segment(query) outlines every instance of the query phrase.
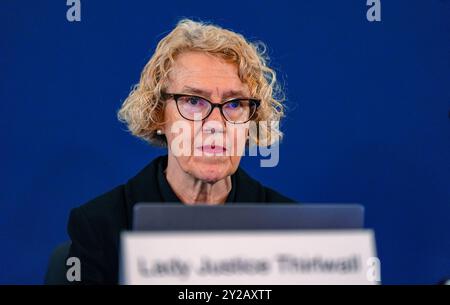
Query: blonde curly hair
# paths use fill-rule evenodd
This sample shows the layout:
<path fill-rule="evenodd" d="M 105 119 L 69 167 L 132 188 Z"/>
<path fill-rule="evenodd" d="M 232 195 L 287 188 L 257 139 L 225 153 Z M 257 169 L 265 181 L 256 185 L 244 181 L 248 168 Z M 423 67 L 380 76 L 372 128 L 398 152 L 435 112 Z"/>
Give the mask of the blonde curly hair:
<path fill-rule="evenodd" d="M 141 73 L 140 80 L 133 88 L 118 112 L 118 118 L 121 122 L 125 123 L 132 134 L 154 145 L 161 146 L 168 145 L 165 136 L 157 134 L 157 130 L 162 127 L 164 118 L 164 91 L 167 87 L 169 74 L 177 55 L 185 51 L 203 51 L 237 65 L 239 79 L 248 86 L 251 96 L 260 99 L 261 103 L 252 122 L 279 122 L 284 115 L 284 95 L 277 80 L 275 71 L 267 65 L 269 59 L 263 42 L 248 42 L 242 35 L 209 23 L 195 21 L 188 19 L 182 19 L 172 31 L 159 42 L 153 55 L 146 65 Z M 260 124 L 255 136 L 254 132 L 251 142 L 261 146 L 267 146 L 282 138 L 278 123 L 274 125 L 270 124 Z"/>

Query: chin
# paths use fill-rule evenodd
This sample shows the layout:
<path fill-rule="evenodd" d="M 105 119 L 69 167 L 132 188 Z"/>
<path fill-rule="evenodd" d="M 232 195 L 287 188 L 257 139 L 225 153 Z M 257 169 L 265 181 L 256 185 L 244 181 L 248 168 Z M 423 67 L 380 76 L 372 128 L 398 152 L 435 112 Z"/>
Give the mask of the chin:
<path fill-rule="evenodd" d="M 225 178 L 233 173 L 232 167 L 229 160 L 224 159 L 224 157 L 202 157 L 194 161 L 192 173 L 196 178 L 209 183 L 214 183 Z"/>

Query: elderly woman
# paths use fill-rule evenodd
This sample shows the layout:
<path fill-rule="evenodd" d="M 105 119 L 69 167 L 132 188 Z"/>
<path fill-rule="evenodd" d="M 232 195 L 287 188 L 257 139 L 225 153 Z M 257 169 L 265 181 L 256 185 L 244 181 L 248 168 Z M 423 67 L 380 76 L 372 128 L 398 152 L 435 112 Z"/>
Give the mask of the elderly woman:
<path fill-rule="evenodd" d="M 72 242 L 69 257 L 79 257 L 81 264 L 81 283 L 118 283 L 118 245 L 120 232 L 130 228 L 133 205 L 138 202 L 163 202 L 188 205 L 203 204 L 211 205 L 241 203 L 294 202 L 288 198 L 254 180 L 238 166 L 246 144 L 267 145 L 280 138 L 281 132 L 276 128 L 259 128 L 257 133 L 252 133 L 250 124 L 266 121 L 279 121 L 283 114 L 283 105 L 276 97 L 276 86 L 275 73 L 266 64 L 264 53 L 254 44 L 247 42 L 241 35 L 215 26 L 189 20 L 181 20 L 173 31 L 160 41 L 153 56 L 143 69 L 140 80 L 123 104 L 118 114 L 119 119 L 126 123 L 131 133 L 155 145 L 167 146 L 168 155 L 157 158 L 127 182 L 71 211 L 68 229 Z"/>

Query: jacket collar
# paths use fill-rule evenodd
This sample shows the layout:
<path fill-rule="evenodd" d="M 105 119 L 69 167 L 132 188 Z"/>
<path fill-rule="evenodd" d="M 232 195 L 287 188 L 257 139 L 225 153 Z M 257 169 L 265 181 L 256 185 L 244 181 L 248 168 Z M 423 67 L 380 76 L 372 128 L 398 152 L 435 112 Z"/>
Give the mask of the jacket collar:
<path fill-rule="evenodd" d="M 165 187 L 161 177 L 163 176 L 162 172 L 167 164 L 167 154 L 156 158 L 152 161 L 135 176 L 128 181 L 125 185 L 125 199 L 127 207 L 128 219 L 131 219 L 132 211 L 134 205 L 139 202 L 156 203 L 167 202 L 163 192 L 166 194 L 161 188 Z M 242 168 L 238 167 L 237 171 L 232 175 L 233 193 L 230 203 L 239 203 L 260 202 L 264 201 L 265 195 L 265 190 L 260 183 L 249 176 Z M 175 203 L 180 203 L 178 199 Z M 173 199 L 173 196 L 168 197 Z M 167 181 L 165 182 L 168 187 Z"/>

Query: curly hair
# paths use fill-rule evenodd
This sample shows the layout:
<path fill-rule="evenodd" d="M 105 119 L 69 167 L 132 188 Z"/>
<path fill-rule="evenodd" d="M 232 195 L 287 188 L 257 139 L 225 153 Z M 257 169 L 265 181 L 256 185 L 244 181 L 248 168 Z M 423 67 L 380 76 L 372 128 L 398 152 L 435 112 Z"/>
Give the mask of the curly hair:
<path fill-rule="evenodd" d="M 239 79 L 248 86 L 251 96 L 260 99 L 261 103 L 255 116 L 252 120 L 257 123 L 262 121 L 269 122 L 279 122 L 284 115 L 284 95 L 277 80 L 275 71 L 268 66 L 267 48 L 263 42 L 249 42 L 242 35 L 215 25 L 204 22 L 199 22 L 188 19 L 182 19 L 172 31 L 159 42 L 154 53 L 142 71 L 139 82 L 134 86 L 118 112 L 118 119 L 127 125 L 129 131 L 134 135 L 156 146 L 163 146 L 167 144 L 165 136 L 158 135 L 156 131 L 163 126 L 164 114 L 164 91 L 168 83 L 168 77 L 177 55 L 186 51 L 201 51 L 218 57 L 226 61 L 237 65 Z M 281 139 L 282 133 L 279 128 L 279 124 L 272 125 L 268 124 L 260 124 L 257 134 L 250 140 L 257 145 L 264 146 L 272 144 L 277 140 Z"/>

